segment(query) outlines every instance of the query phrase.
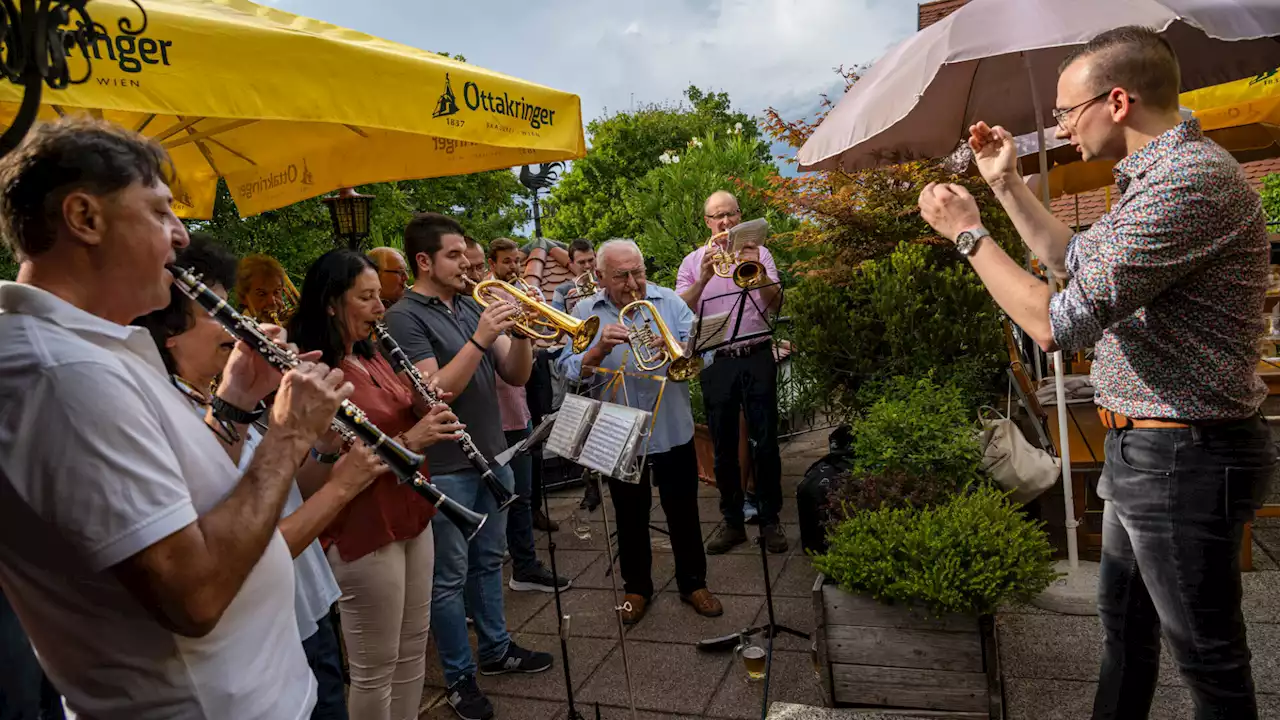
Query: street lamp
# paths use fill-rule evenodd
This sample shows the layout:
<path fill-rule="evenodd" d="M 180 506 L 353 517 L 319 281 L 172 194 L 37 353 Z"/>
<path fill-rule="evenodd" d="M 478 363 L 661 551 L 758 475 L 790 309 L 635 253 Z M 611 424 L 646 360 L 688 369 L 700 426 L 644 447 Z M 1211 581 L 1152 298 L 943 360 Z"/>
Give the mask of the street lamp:
<path fill-rule="evenodd" d="M 335 236 L 345 241 L 350 249 L 359 250 L 362 243 L 370 233 L 370 213 L 373 196 L 360 194 L 352 188 L 348 187 L 341 189 L 337 195 L 324 197 L 323 201 L 329 208 Z"/>

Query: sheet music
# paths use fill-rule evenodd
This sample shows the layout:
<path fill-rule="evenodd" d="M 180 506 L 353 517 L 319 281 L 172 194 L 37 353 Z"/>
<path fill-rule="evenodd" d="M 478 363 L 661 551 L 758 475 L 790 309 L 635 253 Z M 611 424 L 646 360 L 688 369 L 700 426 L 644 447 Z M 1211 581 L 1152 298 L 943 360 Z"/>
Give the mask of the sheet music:
<path fill-rule="evenodd" d="M 748 242 L 758 246 L 763 246 L 767 237 L 769 225 L 767 220 L 759 218 L 739 224 L 728 231 L 728 239 L 725 248 L 731 252 L 740 251 Z"/>
<path fill-rule="evenodd" d="M 526 452 L 530 448 L 540 443 L 548 437 L 559 413 L 553 413 L 542 418 L 538 426 L 534 428 L 530 436 L 499 454 L 494 459 L 495 464 L 499 466 L 505 466 L 518 454 Z"/>
<path fill-rule="evenodd" d="M 698 317 L 694 328 L 695 334 L 693 343 L 689 347 L 694 353 L 701 353 L 700 348 L 712 347 L 727 342 L 731 327 L 730 318 L 731 313 L 726 312 Z"/>
<path fill-rule="evenodd" d="M 589 424 L 599 410 L 600 402 L 580 395 L 566 394 L 551 430 L 545 446 L 546 450 L 558 456 L 573 460 L 578 456 L 583 439 L 589 428 Z"/>
<path fill-rule="evenodd" d="M 578 463 L 611 477 L 627 480 L 635 458 L 637 444 L 643 424 L 648 422 L 650 413 L 632 408 L 603 402 L 584 445 Z"/>

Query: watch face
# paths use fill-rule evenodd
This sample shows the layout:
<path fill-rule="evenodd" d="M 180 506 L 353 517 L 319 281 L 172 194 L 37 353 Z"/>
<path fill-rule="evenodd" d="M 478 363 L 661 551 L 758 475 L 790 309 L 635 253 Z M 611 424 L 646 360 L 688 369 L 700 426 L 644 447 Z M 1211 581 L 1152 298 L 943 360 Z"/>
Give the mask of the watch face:
<path fill-rule="evenodd" d="M 957 236 L 956 245 L 957 249 L 963 254 L 968 255 L 970 252 L 974 244 L 974 234 L 970 231 L 964 231 Z"/>

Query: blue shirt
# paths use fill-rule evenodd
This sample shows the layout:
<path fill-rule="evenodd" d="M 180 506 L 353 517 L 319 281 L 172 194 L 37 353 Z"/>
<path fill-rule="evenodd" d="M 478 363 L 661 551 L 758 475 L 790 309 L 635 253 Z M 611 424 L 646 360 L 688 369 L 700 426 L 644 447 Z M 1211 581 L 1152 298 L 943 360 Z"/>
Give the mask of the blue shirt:
<path fill-rule="evenodd" d="M 694 427 L 688 384 L 667 381 L 648 445 L 648 453 L 652 455 L 668 451 L 692 441 Z M 645 299 L 654 304 L 667 327 L 682 343 L 687 342 L 695 317 L 691 309 L 674 291 L 647 282 Z M 591 346 L 597 343 L 605 325 L 618 323 L 620 309 L 601 291 L 581 300 L 574 309 L 573 316 L 581 320 L 593 315 L 600 319 L 600 328 Z M 653 380 L 625 377 L 625 390 L 629 406 L 643 409 L 652 408 L 661 385 Z M 625 356 L 628 372 L 638 372 L 628 343 L 615 346 L 600 364 L 602 368 L 619 370 Z M 557 369 L 572 383 L 581 376 L 583 354 L 571 354 L 567 350 L 557 361 Z M 650 374 L 665 375 L 665 366 Z M 621 391 L 615 400 L 621 401 Z"/>

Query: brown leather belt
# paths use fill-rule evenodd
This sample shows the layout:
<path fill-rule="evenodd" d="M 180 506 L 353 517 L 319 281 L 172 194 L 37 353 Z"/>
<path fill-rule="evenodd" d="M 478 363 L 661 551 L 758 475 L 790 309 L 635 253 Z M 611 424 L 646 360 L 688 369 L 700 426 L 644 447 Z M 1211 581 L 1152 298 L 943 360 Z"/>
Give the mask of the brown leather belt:
<path fill-rule="evenodd" d="M 1189 422 L 1159 419 L 1131 418 L 1099 406 L 1098 413 L 1104 426 L 1110 429 L 1122 430 L 1129 429 L 1185 429 L 1195 427 L 1213 426 L 1235 421 L 1230 419 Z"/>

